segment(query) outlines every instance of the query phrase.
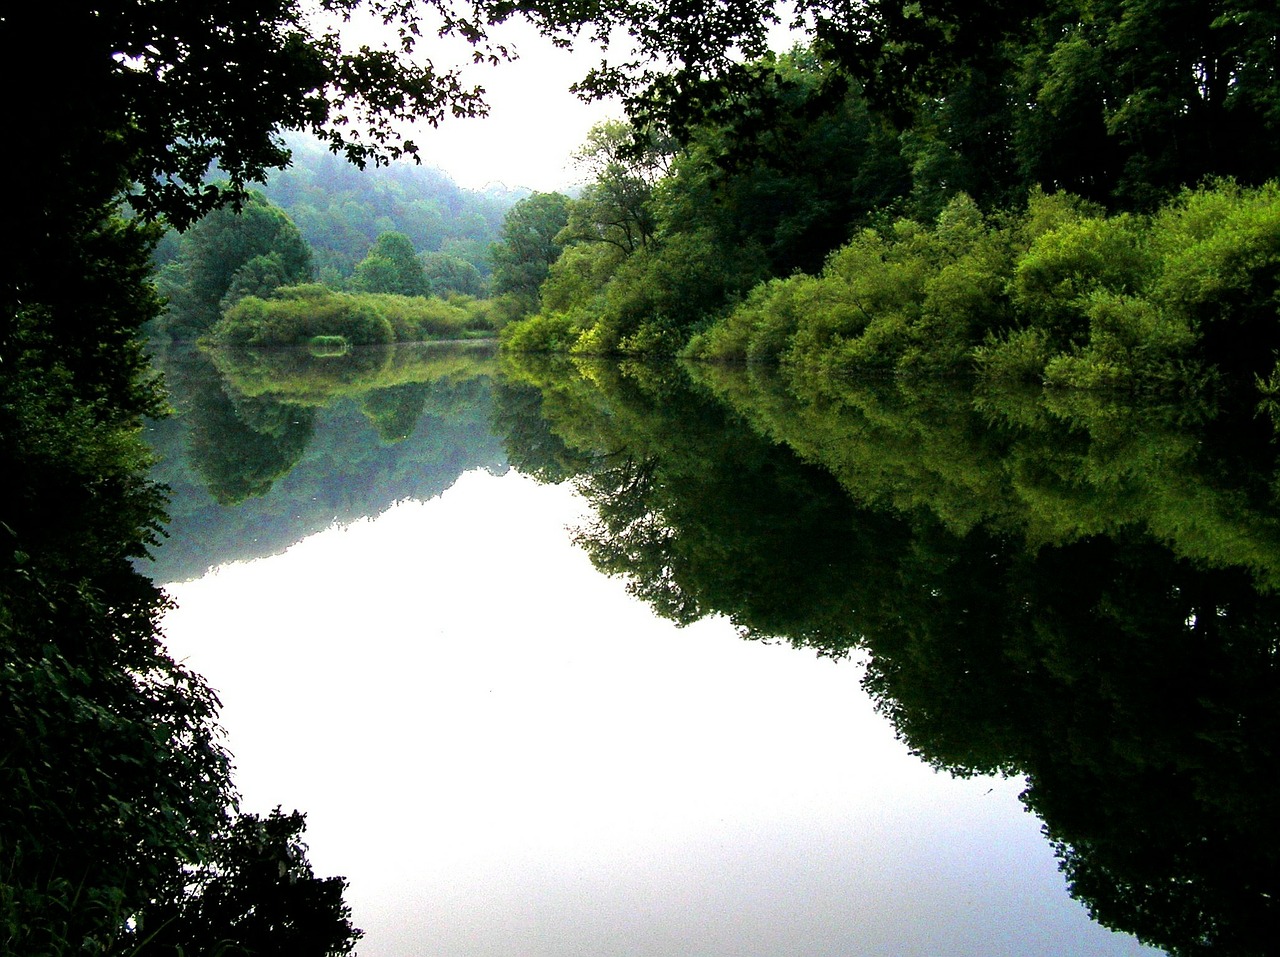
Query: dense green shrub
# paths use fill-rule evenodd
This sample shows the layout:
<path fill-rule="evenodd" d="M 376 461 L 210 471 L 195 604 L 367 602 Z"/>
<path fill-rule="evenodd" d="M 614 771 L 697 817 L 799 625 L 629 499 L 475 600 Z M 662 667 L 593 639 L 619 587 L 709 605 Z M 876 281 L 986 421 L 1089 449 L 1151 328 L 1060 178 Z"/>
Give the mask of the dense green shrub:
<path fill-rule="evenodd" d="M 1273 182 L 1257 189 L 1245 190 L 1229 182 L 1219 182 L 1209 189 L 1186 191 L 1152 217 L 1151 242 L 1160 255 L 1161 267 L 1150 294 L 1162 307 L 1198 331 L 1201 352 L 1223 371 L 1245 377 L 1268 371 L 1275 351 L 1280 349 L 1280 325 L 1277 321 L 1277 305 L 1280 301 L 1280 186 Z"/>
<path fill-rule="evenodd" d="M 519 322 L 506 325 L 499 336 L 504 348 L 517 352 L 568 352 L 582 331 L 568 316 L 562 313 L 543 312 Z"/>
<path fill-rule="evenodd" d="M 1013 382 L 1035 382 L 1041 379 L 1050 354 L 1046 334 L 1039 328 L 1029 327 L 1007 331 L 1004 335 L 992 335 L 973 351 L 974 366 L 980 377 L 990 380 Z"/>
<path fill-rule="evenodd" d="M 1109 219 L 1089 218 L 1063 224 L 1038 236 L 1017 262 L 1011 284 L 1013 301 L 1023 319 L 1043 328 L 1058 346 L 1086 340 L 1088 329 L 1086 303 L 1093 292 L 1101 290 L 1116 294 L 1131 294 L 1142 287 L 1153 264 L 1142 243 L 1142 232 L 1138 221 L 1126 215 Z"/>
<path fill-rule="evenodd" d="M 624 256 L 617 247 L 603 243 L 579 243 L 565 249 L 552 266 L 541 291 L 543 312 L 589 311 L 601 296 L 604 288 L 622 261 Z"/>
<path fill-rule="evenodd" d="M 276 298 L 264 299 L 252 296 L 246 297 L 233 306 L 213 328 L 211 336 L 214 341 L 230 345 L 302 345 L 317 336 L 342 336 L 354 345 L 389 344 L 397 338 L 391 322 L 376 311 L 366 297 L 331 292 L 322 286 L 290 287 Z"/>
<path fill-rule="evenodd" d="M 470 337 L 493 330 L 489 321 L 475 301 L 464 298 L 448 301 L 432 297 L 412 297 L 386 293 L 366 294 L 335 292 L 319 285 L 280 288 L 270 299 L 247 296 L 230 309 L 212 331 L 212 340 L 229 345 L 301 345 L 319 336 L 341 336 L 353 345 L 374 345 L 430 339 Z"/>
<path fill-rule="evenodd" d="M 1090 388 L 1099 387 L 1160 388 L 1178 385 L 1184 377 L 1184 359 L 1188 358 L 1196 339 L 1188 324 L 1146 299 L 1097 290 L 1085 300 L 1084 311 L 1089 323 L 1088 343 L 1084 347 L 1057 356 L 1045 364 L 1044 375 L 1047 384 Z"/>
<path fill-rule="evenodd" d="M 795 276 L 756 287 L 726 318 L 699 333 L 684 352 L 692 358 L 778 360 L 794 375 L 825 375 L 855 370 L 915 375 L 976 371 L 985 379 L 1005 379 L 1074 387 L 1173 390 L 1194 388 L 1217 377 L 1245 383 L 1268 372 L 1280 342 L 1280 189 L 1273 184 L 1249 191 L 1229 182 L 1187 191 L 1149 217 L 1103 215 L 1096 207 L 1070 196 L 1033 193 L 1023 213 L 989 220 L 964 196 L 955 197 L 931 226 L 908 220 L 861 232 L 833 255 L 819 277 Z"/>
<path fill-rule="evenodd" d="M 1219 181 L 1181 194 L 1149 216 L 1107 214 L 1079 197 L 1032 192 L 1023 211 L 987 216 L 963 193 L 952 197 L 932 224 L 903 218 L 863 229 L 831 255 L 820 274 L 770 279 L 747 290 L 743 277 L 759 276 L 751 250 L 726 251 L 707 233 L 679 232 L 595 273 L 601 253 L 589 247 L 569 251 L 556 266 L 546 291 L 564 310 L 505 340 L 509 346 L 590 355 L 679 353 L 691 359 L 778 362 L 793 376 L 825 376 L 859 370 L 914 377 L 961 373 L 1061 386 L 1139 390 L 1187 390 L 1215 380 L 1248 384 L 1270 372 L 1280 348 L 1280 187 L 1273 184 L 1253 189 Z M 735 303 L 720 317 L 714 303 Z"/>
<path fill-rule="evenodd" d="M 976 331 L 1000 320 L 1006 310 L 1004 286 L 1010 258 L 1006 238 L 990 226 L 970 198 L 960 194 L 947 204 L 932 229 L 910 220 L 898 220 L 885 230 L 865 230 L 832 256 L 802 312 L 790 303 L 787 310 L 796 317 L 796 328 L 785 360 L 797 370 L 833 372 L 853 368 L 916 374 L 952 371 L 966 364 Z M 805 288 L 795 281 L 787 293 Z"/>
<path fill-rule="evenodd" d="M 691 330 L 722 311 L 724 304 L 743 294 L 764 275 L 762 255 L 756 248 L 725 250 L 706 232 L 675 233 L 662 242 L 639 249 L 617 265 L 601 292 L 584 304 L 581 299 L 572 303 L 589 323 L 572 350 L 582 355 L 606 355 L 624 353 L 673 354 L 682 348 Z M 554 298 L 568 285 L 567 271 L 555 274 L 549 285 Z M 569 265 L 593 261 L 606 253 L 574 253 Z"/>

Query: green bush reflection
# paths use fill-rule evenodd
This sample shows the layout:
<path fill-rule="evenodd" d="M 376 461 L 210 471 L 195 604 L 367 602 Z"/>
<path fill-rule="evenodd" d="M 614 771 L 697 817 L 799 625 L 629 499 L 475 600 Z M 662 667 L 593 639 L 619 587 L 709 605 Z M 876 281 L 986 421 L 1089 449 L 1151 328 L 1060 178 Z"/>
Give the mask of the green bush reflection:
<path fill-rule="evenodd" d="M 1280 714 L 1280 534 L 1277 449 L 1271 418 L 1229 403 L 1139 404 L 1102 393 L 974 390 L 972 383 L 788 379 L 770 368 L 601 362 L 526 354 L 355 352 L 348 360 L 290 354 L 218 355 L 207 409 L 186 411 L 197 472 L 225 494 L 273 482 L 297 511 L 318 500 L 332 515 L 352 476 L 378 470 L 439 474 L 441 490 L 464 468 L 513 466 L 546 482 L 573 481 L 594 507 L 594 519 L 573 534 L 601 572 L 624 577 L 632 593 L 678 624 L 723 614 L 749 639 L 780 641 L 823 655 L 856 657 L 874 703 L 920 760 L 954 775 L 1003 774 L 1025 777 L 1024 804 L 1041 819 L 1072 891 L 1101 923 L 1177 954 L 1267 954 L 1280 886 L 1274 778 Z M 395 466 L 374 451 L 423 441 L 424 434 L 438 438 Z M 236 451 L 206 449 L 200 436 L 231 438 Z M 303 481 L 300 463 L 313 458 L 326 478 Z M 407 487 L 398 480 L 380 493 L 388 504 Z M 347 449 L 359 419 L 369 440 Z"/>
<path fill-rule="evenodd" d="M 715 613 L 729 616 L 747 638 L 778 639 L 828 655 L 857 654 L 865 663 L 864 684 L 905 743 L 926 762 L 955 774 L 1001 773 L 1026 776 L 1025 805 L 1042 819 L 1074 895 L 1104 924 L 1176 953 L 1264 954 L 1271 946 L 1278 890 L 1275 765 L 1280 697 L 1276 449 L 1268 422 L 1226 407 L 1134 405 L 1097 394 L 974 393 L 959 383 L 825 382 L 807 392 L 756 368 L 692 367 L 685 382 L 668 367 L 551 364 L 524 356 L 507 360 L 507 376 L 541 392 L 540 409 L 564 449 L 557 463 L 579 462 L 575 480 L 599 514 L 576 538 L 603 572 L 626 575 L 632 592 L 678 623 Z"/>

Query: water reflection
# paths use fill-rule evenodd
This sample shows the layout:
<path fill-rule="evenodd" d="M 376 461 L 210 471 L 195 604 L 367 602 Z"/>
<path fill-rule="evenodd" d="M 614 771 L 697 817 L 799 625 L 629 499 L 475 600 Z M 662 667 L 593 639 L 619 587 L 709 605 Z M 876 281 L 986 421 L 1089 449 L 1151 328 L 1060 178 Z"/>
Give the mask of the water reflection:
<path fill-rule="evenodd" d="M 1124 941 L 1073 923 L 1072 909 L 1017 910 L 1008 887 L 968 914 L 963 901 L 997 876 L 1062 888 L 1033 817 L 983 816 L 1025 776 L 1025 802 L 1039 817 L 1077 895 L 1102 923 L 1188 953 L 1265 953 L 1275 900 L 1273 753 L 1277 705 L 1275 453 L 1268 422 L 1214 408 L 1136 408 L 1085 396 L 1045 397 L 825 382 L 803 391 L 758 371 L 568 364 L 449 355 L 379 356 L 347 369 L 270 355 L 227 360 L 216 386 L 187 384 L 185 398 L 209 390 L 223 411 L 187 411 L 188 447 L 243 427 L 264 438 L 269 454 L 246 442 L 200 456 L 238 466 L 183 473 L 212 489 L 248 489 L 238 510 L 207 504 L 201 527 L 211 563 L 283 549 L 289 533 L 256 535 L 276 546 L 235 556 L 231 548 L 278 517 L 299 515 L 298 530 L 364 513 L 385 516 L 303 544 L 274 560 L 306 586 L 296 592 L 264 562 L 180 589 L 182 628 L 225 650 L 219 672 L 237 676 L 279 636 L 306 635 L 308 655 L 283 644 L 279 669 L 260 668 L 310 703 L 263 755 L 231 742 L 245 766 L 292 769 L 271 783 L 312 782 L 276 799 L 323 808 L 335 741 L 368 757 L 362 775 L 382 787 L 330 808 L 331 821 L 366 818 L 394 792 L 421 796 L 429 820 L 476 820 L 466 843 L 449 849 L 415 846 L 435 877 L 419 886 L 434 921 L 450 909 L 497 932 L 467 953 L 535 937 L 548 952 L 657 953 L 1121 953 Z M 373 861 L 368 848 L 402 842 L 408 808 L 398 803 L 324 865 L 356 879 L 359 865 L 389 901 L 404 871 Z M 626 885 L 631 923 L 669 940 L 609 932 L 570 904 Z M 849 689 L 858 674 L 783 645 L 865 661 L 865 685 L 891 733 Z M 354 719 L 353 679 L 376 693 L 380 743 L 373 747 Z M 520 476 L 455 480 L 475 465 L 500 475 L 508 462 L 544 482 L 570 481 L 591 509 Z M 454 687 L 488 678 L 505 688 L 510 710 L 476 711 L 486 689 Z M 541 513 L 554 516 L 537 551 L 520 551 L 520 530 Z M 449 873 L 468 885 L 510 888 L 505 904 L 449 890 Z M 897 765 L 874 758 L 895 733 L 918 757 Z M 273 696 L 269 685 L 228 699 L 228 718 Z M 573 520 L 576 570 L 549 543 Z M 406 504 L 453 485 L 428 522 Z M 634 862 L 679 846 L 692 856 L 646 871 Z M 261 594 L 261 606 L 219 590 L 235 577 Z M 751 928 L 756 944 L 735 947 L 717 922 Z M 689 828 L 653 844 L 652 822 L 684 820 Z M 428 546 L 446 543 L 475 550 L 436 560 Z M 745 795 L 763 796 L 769 812 L 737 811 Z M 605 673 L 547 663 L 600 659 Z M 450 536 L 435 525 L 445 513 L 466 517 Z M 745 895 L 717 898 L 736 872 Z M 644 881 L 669 882 L 671 895 L 643 892 Z M 304 562 L 309 549 L 327 550 L 329 564 Z M 211 635 L 256 635 L 245 648 Z M 686 921 L 643 914 L 683 907 Z M 708 928 L 702 941 L 688 937 L 695 916 Z M 696 654 L 722 640 L 703 671 Z M 435 436 L 435 445 L 411 453 L 416 436 Z M 332 596 L 365 596 L 350 612 Z M 914 809 L 886 831 L 883 815 Z M 318 440 L 294 450 L 304 427 Z M 1038 920 L 1054 932 L 1028 938 Z M 759 826 L 773 843 L 746 839 Z M 1012 773 L 1010 782 L 967 775 Z M 324 748 L 298 752 L 302 736 Z"/>
<path fill-rule="evenodd" d="M 160 581 L 187 580 L 219 564 L 279 553 L 292 544 L 331 525 L 381 513 L 399 499 L 428 499 L 449 487 L 464 471 L 479 468 L 499 473 L 507 468 L 501 444 L 491 428 L 493 350 L 462 345 L 359 351 L 335 360 L 290 350 L 217 352 L 175 348 L 159 356 L 177 414 L 152 426 L 151 441 L 162 457 L 155 477 L 170 487 L 170 537 L 149 572 Z"/>
<path fill-rule="evenodd" d="M 601 519 L 579 537 L 601 570 L 634 574 L 633 591 L 678 621 L 715 611 L 729 614 L 746 635 L 774 636 L 830 654 L 853 648 L 869 654 L 865 686 L 906 743 L 928 763 L 957 775 L 993 772 L 1027 775 L 1026 805 L 1042 818 L 1075 894 L 1102 923 L 1185 953 L 1265 953 L 1269 949 L 1277 889 L 1275 764 L 1278 626 L 1275 450 L 1268 421 L 1232 418 L 1222 408 L 1139 408 L 1087 395 L 1031 402 L 1026 395 L 972 397 L 960 387 L 826 383 L 807 396 L 721 369 L 694 370 L 709 391 L 687 390 L 647 371 L 597 367 L 569 378 L 528 362 L 522 375 L 558 393 L 556 431 L 578 448 L 626 448 L 626 462 L 598 467 L 583 484 Z M 600 414 L 600 393 L 611 396 L 607 417 Z"/>
<path fill-rule="evenodd" d="M 307 810 L 311 858 L 319 873 L 345 874 L 365 957 L 417 954 L 680 955 L 847 955 L 1132 954 L 1134 948 L 1100 930 L 1068 899 L 1036 821 L 1016 805 L 1017 782 L 952 779 L 909 757 L 856 688 L 856 670 L 787 648 L 740 641 L 723 620 L 705 620 L 683 629 L 653 616 L 566 540 L 564 525 L 579 522 L 584 504 L 566 487 L 471 471 L 431 503 L 403 502 L 374 519 L 312 537 L 279 556 L 234 566 L 174 589 L 181 608 L 169 622 L 176 644 L 219 688 L 246 798 L 256 806 L 292 801 Z"/>

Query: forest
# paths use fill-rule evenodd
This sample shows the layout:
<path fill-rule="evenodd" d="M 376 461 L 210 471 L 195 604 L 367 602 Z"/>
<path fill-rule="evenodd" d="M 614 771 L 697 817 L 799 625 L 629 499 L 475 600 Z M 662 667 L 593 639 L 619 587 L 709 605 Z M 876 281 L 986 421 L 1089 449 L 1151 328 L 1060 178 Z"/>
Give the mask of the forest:
<path fill-rule="evenodd" d="M 1058 386 L 1176 392 L 1218 385 L 1274 390 L 1280 206 L 1276 196 L 1276 13 L 1232 4 L 1087 4 L 986 10 L 1005 30 L 984 30 L 982 15 L 931 16 L 926 5 L 866 30 L 883 47 L 870 59 L 823 40 L 744 64 L 687 110 L 677 94 L 637 112 L 647 124 L 604 128 L 582 149 L 595 181 L 556 212 L 555 259 L 526 291 L 529 315 L 502 331 L 509 349 L 595 355 L 660 355 L 779 364 L 798 380 L 854 372 L 919 377 L 957 374 Z"/>
<path fill-rule="evenodd" d="M 819 15 L 808 43 L 739 62 L 695 61 L 667 76 L 594 72 L 584 86 L 623 94 L 631 116 L 597 125 L 573 157 L 583 185 L 573 193 L 429 200 L 407 198 L 394 209 L 343 194 L 334 159 L 311 154 L 271 180 L 266 194 L 282 204 L 316 251 L 305 268 L 262 271 L 260 265 L 212 292 L 180 274 L 199 270 L 196 232 L 179 239 L 166 332 L 240 343 L 299 343 L 327 330 L 358 343 L 501 333 L 505 349 L 596 356 L 642 355 L 775 363 L 798 378 L 854 372 L 922 377 L 959 375 L 1060 386 L 1174 393 L 1220 386 L 1276 390 L 1277 201 L 1275 14 L 1246 5 L 1066 3 L 1011 12 L 992 4 L 1005 29 L 984 30 L 982 17 L 925 10 L 907 16 L 870 4 L 848 37 Z M 311 281 L 338 293 L 394 293 L 438 302 L 360 301 L 304 288 Z M 657 54 L 690 40 L 673 27 L 647 39 Z M 183 295 L 192 292 L 219 315 L 185 320 Z M 385 178 L 381 198 L 406 186 L 402 176 Z M 374 222 L 395 224 L 396 232 L 375 233 Z"/>
<path fill-rule="evenodd" d="M 303 344 L 319 336 L 340 337 L 348 346 L 493 335 L 496 329 L 488 296 L 492 266 L 490 252 L 508 210 L 525 192 L 494 189 L 485 193 L 460 189 L 442 171 L 402 162 L 363 171 L 321 149 L 315 140 L 293 136 L 291 166 L 271 175 L 236 208 L 216 209 L 184 231 L 167 230 L 154 253 L 157 284 L 166 301 L 165 313 L 149 325 L 148 335 L 163 342 L 207 338 L 227 344 Z"/>
<path fill-rule="evenodd" d="M 0 469 L 10 481 L 0 529 L 0 955 L 350 953 L 358 940 L 339 877 L 316 876 L 307 859 L 301 811 L 242 812 L 212 688 L 166 651 L 160 624 L 170 600 L 137 566 L 165 535 L 166 491 L 149 476 L 143 421 L 164 417 L 170 400 L 147 352 L 154 342 L 185 338 L 341 352 L 358 343 L 499 335 L 509 354 L 656 355 L 775 364 L 793 387 L 863 370 L 909 378 L 962 374 L 1042 385 L 1166 392 L 1240 387 L 1267 403 L 1279 393 L 1280 197 L 1280 10 L 1257 0 L 1069 0 L 949 2 L 702 0 L 679 4 L 321 0 L 329 15 L 378 17 L 389 33 L 383 45 L 346 43 L 293 0 L 193 6 L 183 0 L 58 8 L 55 82 L 33 82 L 27 57 L 5 58 L 5 88 L 13 92 L 4 161 L 13 244 L 0 262 Z M 578 91 L 621 98 L 628 119 L 596 128 L 577 157 L 587 182 L 577 194 L 464 196 L 398 165 L 420 154 L 395 123 L 483 115 L 483 91 L 429 59 L 432 36 L 462 37 L 482 62 L 508 56 L 486 28 L 515 15 L 559 40 L 622 31 L 637 48 L 590 71 Z M 51 41 L 48 11 L 18 4 L 0 13 L 0 35 L 9 50 L 44 50 Z M 375 201 L 344 195 L 342 164 L 383 174 Z M 767 29 L 785 20 L 805 39 L 786 54 L 768 50 Z M 990 590 L 1016 612 L 1016 587 Z M 319 145 L 308 167 L 300 132 Z M 1213 949 L 1191 934 L 1186 953 Z M 1084 544 L 1078 564 L 1101 568 Z"/>

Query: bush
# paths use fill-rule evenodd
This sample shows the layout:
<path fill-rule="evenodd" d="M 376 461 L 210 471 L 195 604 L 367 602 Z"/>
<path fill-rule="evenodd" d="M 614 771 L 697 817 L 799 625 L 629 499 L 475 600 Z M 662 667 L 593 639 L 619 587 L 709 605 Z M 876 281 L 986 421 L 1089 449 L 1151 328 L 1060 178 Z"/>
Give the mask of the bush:
<path fill-rule="evenodd" d="M 618 344 L 618 350 L 621 354 L 655 356 L 672 356 L 678 353 L 684 343 L 684 337 L 676 324 L 661 315 L 641 322 L 637 329 L 629 335 L 623 337 Z"/>
<path fill-rule="evenodd" d="M 558 313 L 541 313 L 507 325 L 500 333 L 500 340 L 504 349 L 519 352 L 535 353 L 544 352 L 560 353 L 567 352 L 581 333 L 568 316 Z"/>
<path fill-rule="evenodd" d="M 1155 216 L 1152 226 L 1152 241 L 1162 253 L 1162 269 L 1151 295 L 1169 312 L 1199 331 L 1205 358 L 1227 370 L 1249 375 L 1264 371 L 1273 350 L 1280 349 L 1280 324 L 1276 320 L 1280 291 L 1280 189 L 1274 182 L 1253 190 L 1244 190 L 1227 181 L 1207 189 L 1187 191 Z"/>
<path fill-rule="evenodd" d="M 1088 326 L 1085 316 L 1085 304 L 1090 294 L 1097 290 L 1120 294 L 1131 294 L 1145 287 L 1154 263 L 1141 242 L 1140 222 L 1126 215 L 1110 219 L 1090 218 L 1066 223 L 1039 235 L 1015 264 L 1012 285 L 1012 301 L 1026 322 L 1039 326 L 1047 332 L 1051 343 L 1060 348 L 1086 339 Z"/>
<path fill-rule="evenodd" d="M 1042 382 L 1045 367 L 1051 353 L 1045 332 L 1039 328 L 1029 327 L 1010 331 L 1000 336 L 991 333 L 984 343 L 973 351 L 974 366 L 980 377 L 988 380 L 1014 382 Z"/>
<path fill-rule="evenodd" d="M 322 357 L 329 356 L 338 356 L 345 355 L 350 349 L 349 342 L 341 335 L 323 335 L 313 337 L 309 344 L 311 354 Z"/>
<path fill-rule="evenodd" d="M 1144 389 L 1180 385 L 1186 377 L 1186 362 L 1197 338 L 1187 324 L 1143 298 L 1123 296 L 1098 290 L 1088 298 L 1084 308 L 1089 320 L 1089 343 L 1075 352 L 1054 357 L 1045 367 L 1045 384 L 1085 388 L 1111 388 Z"/>
<path fill-rule="evenodd" d="M 473 337 L 478 333 L 492 333 L 493 323 L 472 301 L 446 301 L 432 297 L 337 292 L 313 285 L 280 289 L 269 299 L 247 296 L 230 308 L 212 332 L 213 341 L 235 345 L 302 345 L 319 336 L 341 337 L 352 345 L 379 345 L 428 339 Z"/>
<path fill-rule="evenodd" d="M 773 279 L 756 287 L 725 318 L 699 333 L 689 344 L 685 354 L 694 359 L 739 361 L 743 360 L 778 361 L 789 346 L 798 324 L 795 306 L 803 288 L 811 289 L 816 281 L 812 277 L 798 275 L 785 279 Z"/>
<path fill-rule="evenodd" d="M 549 274 L 541 289 L 542 311 L 566 313 L 577 310 L 588 310 L 594 305 L 623 259 L 623 253 L 615 247 L 604 243 L 582 243 L 566 248 L 550 269 Z"/>
<path fill-rule="evenodd" d="M 317 294 L 314 287 L 282 290 L 282 297 L 266 300 L 251 296 L 244 298 L 227 311 L 211 332 L 212 341 L 229 345 L 303 345 L 318 336 L 341 336 L 353 345 L 391 344 L 396 339 L 392 324 L 364 297 L 328 292 Z"/>

